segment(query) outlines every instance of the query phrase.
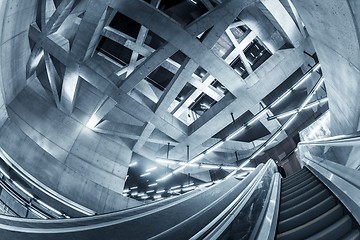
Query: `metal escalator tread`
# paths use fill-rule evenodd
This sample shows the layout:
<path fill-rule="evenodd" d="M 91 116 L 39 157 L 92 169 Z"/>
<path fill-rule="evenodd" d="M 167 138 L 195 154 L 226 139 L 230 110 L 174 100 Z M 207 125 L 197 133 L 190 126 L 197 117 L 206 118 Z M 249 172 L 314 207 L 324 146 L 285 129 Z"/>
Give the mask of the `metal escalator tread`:
<path fill-rule="evenodd" d="M 360 231 L 357 229 L 355 229 L 353 230 L 346 235 L 341 238 L 341 240 L 360 240 Z"/>
<path fill-rule="evenodd" d="M 339 204 L 338 204 L 330 210 L 316 218 L 302 225 L 288 231 L 278 234 L 277 233 L 276 239 L 281 240 L 290 240 L 303 239 L 323 230 L 324 229 L 328 226 L 335 222 L 336 222 L 337 219 L 341 218 L 343 214 L 343 210 L 341 205 Z"/>
<path fill-rule="evenodd" d="M 298 214 L 315 205 L 315 204 L 324 200 L 328 197 L 330 196 L 330 192 L 326 189 L 324 189 L 304 201 L 299 204 L 293 206 L 285 210 L 279 212 L 279 221 L 283 220 L 284 219 L 289 218 Z"/>
<path fill-rule="evenodd" d="M 303 179 L 307 177 L 314 176 L 309 172 L 305 172 L 300 175 L 298 175 L 292 178 L 288 177 L 290 178 L 287 177 L 282 180 L 282 185 L 284 188 L 288 188 L 288 187 L 293 185 L 293 184 L 303 180 Z"/>
<path fill-rule="evenodd" d="M 350 216 L 346 215 L 328 227 L 312 236 L 306 239 L 309 240 L 319 240 L 338 239 L 343 236 L 352 229 L 352 221 Z"/>
<path fill-rule="evenodd" d="M 316 178 L 313 176 L 309 176 L 309 177 L 299 183 L 298 184 L 298 185 L 293 186 L 286 189 L 281 192 L 281 196 L 285 196 L 294 191 L 294 189 L 299 188 L 306 185 L 311 182 L 315 180 Z"/>
<path fill-rule="evenodd" d="M 279 221 L 278 226 L 278 231 L 279 233 L 288 231 L 289 230 L 297 227 L 298 226 L 302 225 L 311 220 L 323 214 L 332 208 L 336 205 L 336 200 L 333 196 L 329 196 L 329 197 L 306 210 L 290 218 L 284 219 L 286 220 Z"/>
<path fill-rule="evenodd" d="M 309 178 L 313 177 L 313 175 L 311 174 L 307 174 L 305 175 L 293 180 L 293 181 L 287 183 L 282 184 L 282 187 L 283 191 L 286 191 L 296 186 L 304 181 Z"/>
<path fill-rule="evenodd" d="M 281 197 L 281 202 L 285 202 L 290 200 L 299 195 L 299 193 L 303 193 L 311 189 L 316 186 L 320 183 L 318 180 L 314 179 L 313 181 L 308 183 L 309 184 L 299 186 L 299 188 L 295 188 L 291 190 L 293 191 L 287 193 L 287 194 Z"/>
<path fill-rule="evenodd" d="M 307 199 L 308 199 L 312 196 L 321 191 L 324 189 L 324 186 L 320 183 L 314 187 L 313 188 L 294 198 L 285 202 L 281 202 L 280 207 L 280 211 L 283 211 L 302 202 L 303 202 Z"/>

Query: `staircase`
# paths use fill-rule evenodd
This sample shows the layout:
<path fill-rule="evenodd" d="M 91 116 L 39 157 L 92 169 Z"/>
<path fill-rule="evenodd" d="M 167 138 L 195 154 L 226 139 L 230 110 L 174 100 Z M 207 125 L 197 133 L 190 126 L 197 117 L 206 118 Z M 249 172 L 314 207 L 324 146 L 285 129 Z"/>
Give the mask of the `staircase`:
<path fill-rule="evenodd" d="M 282 183 L 280 205 L 279 219 L 278 223 L 276 239 L 283 240 L 309 239 L 318 240 L 322 239 L 326 240 L 331 239 L 331 240 L 342 239 L 351 240 L 360 239 L 360 233 L 358 224 L 347 210 L 333 194 L 307 169 L 303 168 L 302 170 L 287 178 L 283 179 Z"/>

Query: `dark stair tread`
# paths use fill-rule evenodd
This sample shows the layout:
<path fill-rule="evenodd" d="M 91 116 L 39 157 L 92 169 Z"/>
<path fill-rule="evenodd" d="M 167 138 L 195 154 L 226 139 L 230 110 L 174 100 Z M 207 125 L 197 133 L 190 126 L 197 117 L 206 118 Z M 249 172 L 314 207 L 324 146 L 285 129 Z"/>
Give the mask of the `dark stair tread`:
<path fill-rule="evenodd" d="M 314 180 L 309 182 L 305 185 L 299 186 L 299 188 L 296 188 L 292 189 L 292 192 L 288 192 L 288 194 L 281 197 L 281 202 L 285 202 L 290 200 L 303 193 L 304 193 L 309 190 L 313 188 L 319 184 L 321 183 L 317 180 Z"/>
<path fill-rule="evenodd" d="M 308 183 L 316 180 L 318 179 L 314 176 L 312 175 L 310 176 L 304 180 L 293 186 L 289 187 L 285 189 L 284 188 L 282 185 L 282 189 L 281 196 L 286 195 L 294 190 L 296 187 L 300 187 L 307 184 Z"/>
<path fill-rule="evenodd" d="M 343 210 L 341 205 L 339 204 L 338 204 L 330 210 L 316 218 L 302 225 L 283 233 L 277 234 L 276 239 L 286 240 L 287 239 L 292 240 L 299 239 L 303 239 L 316 233 L 323 230 L 325 228 L 329 225 L 333 223 L 343 215 Z"/>
<path fill-rule="evenodd" d="M 285 219 L 281 221 L 279 221 L 278 226 L 278 231 L 279 233 L 288 231 L 289 230 L 297 227 L 304 224 L 309 221 L 318 217 L 335 206 L 336 204 L 336 200 L 333 196 L 329 196 L 329 197 L 320 202 L 308 209 L 290 218 Z"/>
<path fill-rule="evenodd" d="M 349 232 L 352 227 L 352 221 L 350 216 L 346 215 L 328 227 L 314 235 L 306 239 L 311 240 L 319 240 L 338 239 L 343 236 L 348 232 Z"/>
<path fill-rule="evenodd" d="M 282 182 L 282 189 L 285 191 L 294 187 L 295 186 L 296 186 L 309 178 L 313 177 L 315 175 L 308 173 L 310 174 L 307 174 L 303 176 L 298 177 L 298 179 L 294 179 L 293 181 L 285 183 L 286 182 Z"/>
<path fill-rule="evenodd" d="M 360 240 L 360 231 L 357 229 L 355 229 L 353 230 L 346 235 L 341 238 L 341 240 Z"/>
<path fill-rule="evenodd" d="M 317 203 L 322 201 L 328 197 L 331 196 L 330 192 L 326 189 L 324 189 L 304 201 L 285 210 L 279 212 L 279 219 L 280 221 L 286 218 L 289 218 L 300 213 L 313 206 Z"/>
<path fill-rule="evenodd" d="M 287 209 L 302 202 L 303 202 L 312 196 L 326 188 L 320 183 L 319 184 L 300 195 L 292 199 L 285 202 L 280 202 L 280 210 L 282 211 Z"/>
<path fill-rule="evenodd" d="M 301 178 L 305 176 L 311 175 L 311 172 L 309 171 L 304 172 L 306 171 L 300 173 L 300 174 L 289 176 L 291 177 L 287 177 L 282 179 L 282 183 L 286 185 L 292 182 L 297 181 Z"/>

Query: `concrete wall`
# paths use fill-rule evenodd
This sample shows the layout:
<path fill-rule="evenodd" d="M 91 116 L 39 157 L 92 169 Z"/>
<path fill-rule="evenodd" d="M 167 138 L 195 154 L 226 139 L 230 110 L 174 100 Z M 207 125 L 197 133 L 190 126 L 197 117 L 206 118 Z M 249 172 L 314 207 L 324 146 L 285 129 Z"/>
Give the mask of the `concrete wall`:
<path fill-rule="evenodd" d="M 331 115 L 331 125 L 330 129 L 333 135 L 352 133 L 359 130 L 359 124 L 360 110 L 359 106 L 360 90 L 360 52 L 359 43 L 360 3 L 358 0 L 312 0 L 307 1 L 293 0 L 294 4 L 298 11 L 302 19 L 311 38 L 320 61 L 325 78 L 325 82 L 329 99 L 329 107 Z M 349 156 L 349 151 L 342 151 L 339 148 L 337 155 L 341 163 L 351 165 L 351 161 L 347 160 Z M 355 158 L 350 156 L 350 160 Z"/>
<path fill-rule="evenodd" d="M 342 134 L 354 132 L 359 129 L 359 124 L 360 110 L 358 102 L 360 95 L 360 63 L 359 32 L 360 16 L 357 14 L 360 10 L 360 2 L 356 0 L 339 0 L 335 1 L 325 0 L 311 0 L 307 1 L 293 0 L 311 38 L 320 61 L 325 79 L 329 100 L 329 106 L 331 114 L 331 126 L 332 134 Z"/>
<path fill-rule="evenodd" d="M 56 108 L 53 98 L 40 84 L 34 76 L 26 80 L 26 66 L 30 53 L 28 34 L 29 24 L 35 21 L 37 1 L 10 0 L 0 2 L 0 26 L 1 30 L 0 41 L 0 127 L 0 146 L 28 172 L 48 186 L 65 196 L 85 206 L 98 212 L 108 212 L 138 205 L 137 201 L 123 197 L 121 193 L 125 182 L 128 164 L 132 156 L 130 150 L 120 142 L 93 132 L 84 125 L 101 97 L 100 95 L 83 93 L 86 99 L 80 97 L 73 115 L 67 115 Z M 83 84 L 79 90 L 83 92 L 94 90 Z M 87 101 L 86 105 L 80 103 Z"/>
<path fill-rule="evenodd" d="M 5 104 L 10 102 L 26 85 L 25 71 L 27 58 L 30 54 L 29 44 L 27 40 L 29 24 L 34 21 L 37 2 L 36 0 L 32 1 L 13 0 L 11 1 L 0 1 L 0 33 L 1 31 L 0 40 L 0 126 L 4 123 L 7 118 L 7 114 Z"/>

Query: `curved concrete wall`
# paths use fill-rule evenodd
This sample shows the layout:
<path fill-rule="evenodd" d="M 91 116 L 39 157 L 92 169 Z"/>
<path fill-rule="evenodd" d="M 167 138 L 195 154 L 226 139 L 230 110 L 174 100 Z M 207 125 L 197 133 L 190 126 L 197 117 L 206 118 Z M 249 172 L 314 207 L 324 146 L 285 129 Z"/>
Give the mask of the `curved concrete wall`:
<path fill-rule="evenodd" d="M 35 75 L 26 80 L 26 64 L 30 54 L 30 47 L 28 37 L 28 31 L 30 23 L 34 22 L 37 5 L 37 1 L 10 0 L 12 1 L 0 1 L 1 52 L 0 65 L 1 80 L 0 103 L 0 124 L 4 126 L 0 130 L 0 146 L 29 173 L 59 193 L 85 206 L 98 212 L 108 212 L 140 204 L 137 201 L 123 197 L 121 193 L 124 185 L 127 172 L 127 167 L 131 159 L 131 151 L 119 140 L 106 137 L 92 131 L 83 125 L 82 120 L 86 121 L 102 96 L 96 94 L 91 87 L 83 83 L 79 91 L 88 91 L 86 99 L 79 99 L 76 113 L 68 115 L 57 109 L 52 99 L 40 84 Z M 90 102 L 88 109 L 81 106 L 81 101 Z"/>
<path fill-rule="evenodd" d="M 360 31 L 359 27 L 360 21 L 360 2 L 357 0 L 311 0 L 307 1 L 293 0 L 294 3 L 307 29 L 321 64 L 327 90 L 329 101 L 329 107 L 331 115 L 331 129 L 332 135 L 346 134 L 360 130 L 359 122 L 360 114 L 359 102 L 360 94 L 360 60 L 359 35 Z M 343 149 L 335 149 L 338 162 L 354 167 L 358 155 L 354 151 L 350 152 Z"/>
<path fill-rule="evenodd" d="M 359 36 L 359 30 L 360 18 L 359 14 L 360 8 L 360 2 L 356 0 L 313 0 L 307 1 L 293 0 L 296 7 L 306 27 L 311 38 L 320 61 L 325 79 L 329 100 L 329 106 L 331 114 L 331 129 L 334 135 L 339 134 L 351 133 L 359 129 L 359 124 L 360 110 L 358 100 L 360 96 L 360 59 Z"/>

